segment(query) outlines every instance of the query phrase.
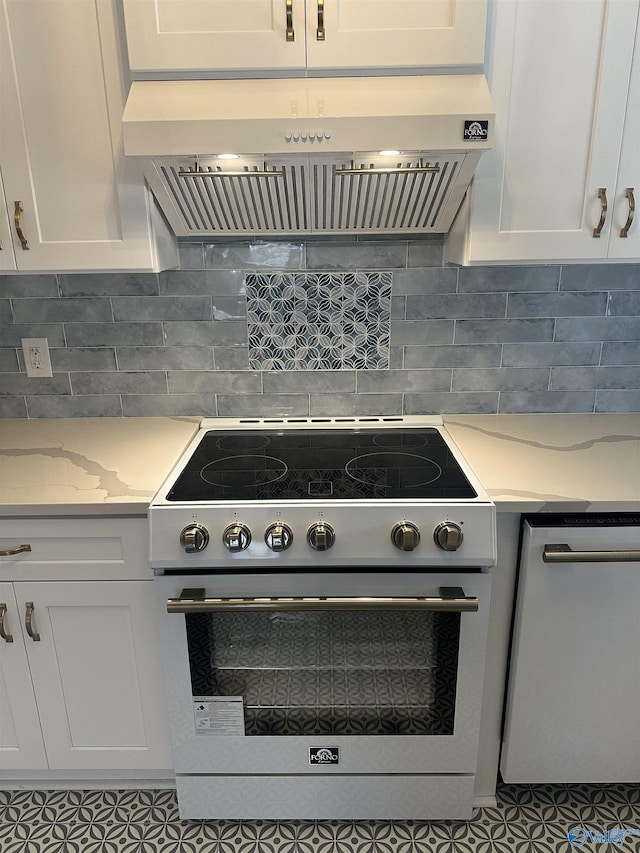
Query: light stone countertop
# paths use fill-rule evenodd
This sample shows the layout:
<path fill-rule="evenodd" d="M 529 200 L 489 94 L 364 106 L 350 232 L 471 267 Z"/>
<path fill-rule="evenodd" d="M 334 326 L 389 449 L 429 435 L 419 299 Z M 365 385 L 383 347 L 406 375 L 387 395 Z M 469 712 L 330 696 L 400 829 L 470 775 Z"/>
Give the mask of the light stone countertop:
<path fill-rule="evenodd" d="M 445 415 L 445 425 L 500 512 L 605 512 L 640 511 L 640 414 L 529 414 L 525 415 Z"/>
<path fill-rule="evenodd" d="M 65 515 L 145 515 L 151 499 L 198 427 L 199 418 L 175 417 L 171 418 L 116 418 L 0 420 L 0 514 L 4 516 Z"/>
<path fill-rule="evenodd" d="M 199 418 L 168 418 L 0 420 L 0 507 L 2 516 L 145 514 L 153 495 L 197 429 Z M 640 511 L 640 414 L 562 415 L 534 414 L 526 415 L 446 415 L 444 423 L 500 512 Z"/>

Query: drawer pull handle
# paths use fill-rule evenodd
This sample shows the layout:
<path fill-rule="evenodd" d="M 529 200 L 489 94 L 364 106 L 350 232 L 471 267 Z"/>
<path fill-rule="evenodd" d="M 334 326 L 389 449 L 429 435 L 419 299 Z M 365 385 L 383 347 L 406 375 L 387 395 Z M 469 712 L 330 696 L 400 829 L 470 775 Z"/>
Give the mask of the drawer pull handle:
<path fill-rule="evenodd" d="M 13 556 L 25 552 L 30 552 L 31 548 L 30 544 L 21 544 L 15 548 L 6 550 L 0 550 L 0 557 L 9 556 Z"/>
<path fill-rule="evenodd" d="M 14 643 L 13 637 L 5 625 L 5 621 L 7 609 L 7 605 L 4 603 L 0 603 L 0 638 L 4 640 L 7 643 Z"/>
<path fill-rule="evenodd" d="M 24 209 L 21 201 L 15 201 L 14 206 L 14 224 L 17 235 L 21 243 L 22 250 L 29 250 L 29 244 L 22 228 L 21 216 Z"/>
<path fill-rule="evenodd" d="M 325 41 L 324 10 L 324 0 L 317 0 L 317 22 L 318 24 L 316 32 L 316 39 L 319 41 Z"/>
<path fill-rule="evenodd" d="M 640 562 L 640 550 L 573 551 L 568 544 L 545 544 L 543 551 L 543 562 L 548 563 L 598 562 Z"/>
<path fill-rule="evenodd" d="M 294 28 L 293 27 L 293 0 L 286 0 L 286 42 L 293 42 L 295 38 Z"/>
<path fill-rule="evenodd" d="M 598 197 L 601 203 L 601 212 L 600 219 L 597 226 L 593 229 L 593 238 L 600 238 L 602 230 L 605 224 L 608 207 L 608 204 L 606 194 L 606 188 L 600 188 L 598 191 Z"/>
<path fill-rule="evenodd" d="M 28 636 L 35 642 L 39 642 L 41 639 L 39 632 L 35 631 L 32 623 L 34 608 L 34 602 L 26 602 L 25 622 L 25 626 Z"/>
<path fill-rule="evenodd" d="M 620 233 L 620 238 L 627 238 L 630 229 L 634 219 L 635 209 L 635 205 L 634 188 L 627 188 L 625 196 L 628 200 L 629 208 L 628 217 L 626 222 Z"/>

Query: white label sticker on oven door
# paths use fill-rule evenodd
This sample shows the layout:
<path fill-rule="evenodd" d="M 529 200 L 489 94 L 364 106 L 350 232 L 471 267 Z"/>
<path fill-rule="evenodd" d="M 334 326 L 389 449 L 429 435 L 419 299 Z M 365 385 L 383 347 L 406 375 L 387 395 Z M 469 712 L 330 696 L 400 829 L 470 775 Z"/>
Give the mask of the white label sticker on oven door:
<path fill-rule="evenodd" d="M 194 715 L 196 735 L 235 736 L 244 736 L 245 732 L 244 723 L 243 696 L 207 696 L 205 697 L 194 697 Z"/>

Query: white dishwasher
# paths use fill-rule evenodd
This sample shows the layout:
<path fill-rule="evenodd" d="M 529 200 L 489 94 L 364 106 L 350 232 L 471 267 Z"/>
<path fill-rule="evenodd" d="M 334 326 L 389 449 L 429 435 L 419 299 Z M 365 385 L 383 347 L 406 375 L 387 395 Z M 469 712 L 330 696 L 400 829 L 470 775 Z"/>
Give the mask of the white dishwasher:
<path fill-rule="evenodd" d="M 640 513 L 597 514 L 545 515 L 523 517 L 521 552 L 500 769 L 505 783 L 584 782 L 640 782 Z"/>

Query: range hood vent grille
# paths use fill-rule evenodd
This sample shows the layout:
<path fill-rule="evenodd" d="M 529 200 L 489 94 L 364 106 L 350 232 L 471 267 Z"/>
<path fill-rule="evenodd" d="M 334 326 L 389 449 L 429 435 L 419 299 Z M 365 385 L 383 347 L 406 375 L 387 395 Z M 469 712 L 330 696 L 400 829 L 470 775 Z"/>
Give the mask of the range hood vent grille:
<path fill-rule="evenodd" d="M 476 160 L 473 154 L 452 154 L 433 156 L 426 153 L 383 167 L 369 159 L 303 158 L 247 162 L 227 168 L 200 160 L 196 164 L 183 158 L 155 159 L 148 164 L 146 176 L 176 234 L 180 236 L 221 234 L 400 233 L 446 232 L 461 198 L 452 199 L 459 172 L 465 167 L 471 172 Z"/>
<path fill-rule="evenodd" d="M 179 236 L 191 234 L 305 232 L 309 230 L 304 185 L 304 166 L 254 167 L 232 172 L 199 166 L 197 171 L 182 162 L 156 162 L 155 166 L 164 179 L 170 198 L 174 205 L 179 224 L 171 216 L 173 228 Z"/>

